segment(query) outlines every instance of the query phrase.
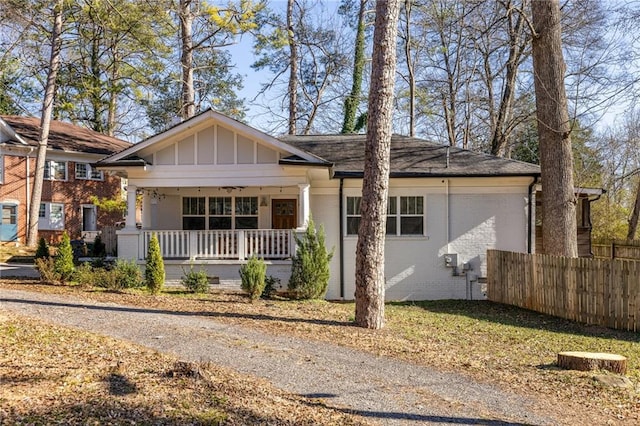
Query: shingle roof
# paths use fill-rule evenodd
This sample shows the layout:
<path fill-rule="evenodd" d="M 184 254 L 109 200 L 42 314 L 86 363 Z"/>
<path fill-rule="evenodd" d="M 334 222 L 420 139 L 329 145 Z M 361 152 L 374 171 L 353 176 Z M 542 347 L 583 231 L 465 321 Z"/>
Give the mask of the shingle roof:
<path fill-rule="evenodd" d="M 53 120 L 51 124 L 48 142 L 49 149 L 107 155 L 113 154 L 131 146 L 131 143 L 112 137 L 81 127 L 68 123 Z M 30 145 L 37 146 L 40 128 L 40 119 L 32 117 L 12 116 L 3 116 L 1 118 L 9 125 Z"/>
<path fill-rule="evenodd" d="M 397 135 L 393 135 L 391 144 L 390 173 L 391 177 L 428 177 L 451 176 L 540 176 L 540 168 L 536 165 L 453 147 L 444 146 L 416 138 Z M 334 164 L 334 176 L 339 177 L 361 177 L 363 173 L 365 134 L 351 135 L 281 136 L 279 140 L 320 157 Z"/>

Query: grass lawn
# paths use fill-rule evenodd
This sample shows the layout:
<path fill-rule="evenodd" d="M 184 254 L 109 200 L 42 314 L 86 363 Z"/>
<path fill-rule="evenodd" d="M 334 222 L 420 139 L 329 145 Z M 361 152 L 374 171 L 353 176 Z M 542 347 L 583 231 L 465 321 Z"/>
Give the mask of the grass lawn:
<path fill-rule="evenodd" d="M 513 307 L 482 301 L 441 301 L 410 303 L 388 303 L 386 307 L 386 328 L 377 332 L 353 327 L 354 304 L 345 302 L 261 300 L 250 304 L 247 298 L 239 294 L 218 292 L 202 295 L 189 294 L 178 288 L 170 289 L 157 297 L 139 292 L 114 293 L 78 287 L 44 286 L 31 282 L 1 281 L 0 286 L 55 293 L 68 293 L 89 299 L 199 314 L 223 322 L 239 324 L 270 332 L 326 341 L 449 371 L 455 371 L 483 381 L 499 384 L 521 394 L 554 402 L 566 410 L 568 425 L 571 419 L 590 419 L 595 424 L 640 424 L 640 334 L 582 325 Z M 85 372 L 88 362 L 74 368 L 75 380 L 97 388 L 97 378 L 116 376 L 135 377 L 150 373 L 158 382 L 151 408 L 138 401 L 141 413 L 154 413 L 163 403 L 171 407 L 179 404 L 170 391 L 164 394 L 159 390 L 166 386 L 169 390 L 186 387 L 191 398 L 183 411 L 173 411 L 194 419 L 199 419 L 194 407 L 205 409 L 205 417 L 226 416 L 231 423 L 243 421 L 237 411 L 254 413 L 258 406 L 235 408 L 235 400 L 248 401 L 246 396 L 234 397 L 208 405 L 200 403 L 202 391 L 218 381 L 214 378 L 203 384 L 189 375 L 166 376 L 163 372 L 172 370 L 173 361 L 162 361 L 148 372 L 135 359 L 134 355 L 149 357 L 144 350 L 124 345 L 120 350 L 128 355 L 107 360 L 99 372 Z M 607 372 L 582 372 L 561 370 L 555 367 L 557 353 L 562 351 L 612 352 L 628 357 L 627 376 L 634 386 L 629 389 L 602 386 L 594 377 Z M 74 345 L 78 354 L 89 352 L 93 358 L 106 351 L 95 348 L 105 340 L 75 332 L 65 335 L 64 342 Z M 0 367 L 3 376 L 32 368 L 41 368 L 41 363 L 57 367 L 57 360 L 43 357 L 36 362 L 10 358 L 12 368 Z M 23 344 L 21 339 L 7 338 L 6 326 L 27 332 L 11 317 L 3 322 L 2 347 L 20 353 L 14 346 Z M 311 410 L 308 419 L 293 423 L 315 423 L 313 412 L 327 408 L 308 405 L 290 396 L 278 396 L 291 404 L 299 404 L 301 414 L 305 408 Z M 45 394 L 53 388 L 64 388 L 69 372 L 48 378 L 39 393 Z M 206 366 L 208 378 L 232 373 Z M 325 425 L 356 421 L 352 418 L 331 418 Z M 22 397 L 26 398 L 40 382 L 36 381 L 26 388 Z M 74 342 L 74 334 L 89 341 Z M 269 389 L 263 395 L 278 395 L 275 390 Z M 35 347 L 41 337 L 31 336 Z M 271 404 L 271 400 L 261 399 L 260 404 Z M 110 341 L 109 346 L 123 344 Z M 240 384 L 243 377 L 234 376 Z"/>

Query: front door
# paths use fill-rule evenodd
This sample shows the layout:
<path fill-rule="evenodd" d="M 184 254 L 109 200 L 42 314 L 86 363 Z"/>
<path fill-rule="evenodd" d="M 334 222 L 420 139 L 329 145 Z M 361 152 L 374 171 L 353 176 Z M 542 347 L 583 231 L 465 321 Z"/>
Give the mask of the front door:
<path fill-rule="evenodd" d="M 297 199 L 272 199 L 272 225 L 273 229 L 291 229 L 297 227 Z"/>
<path fill-rule="evenodd" d="M 17 205 L 7 204 L 2 205 L 2 215 L 0 225 L 0 241 L 15 241 L 18 237 L 17 233 L 18 229 L 17 222 Z"/>

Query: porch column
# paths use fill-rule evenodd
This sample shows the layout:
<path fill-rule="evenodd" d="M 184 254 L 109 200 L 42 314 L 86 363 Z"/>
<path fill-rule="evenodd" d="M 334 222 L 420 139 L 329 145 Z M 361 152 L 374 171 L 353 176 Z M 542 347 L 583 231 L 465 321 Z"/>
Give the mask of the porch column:
<path fill-rule="evenodd" d="M 126 187 L 127 193 L 127 214 L 125 222 L 125 229 L 136 229 L 136 202 L 137 186 L 133 185 L 129 185 Z"/>
<path fill-rule="evenodd" d="M 142 229 L 151 229 L 152 225 L 151 226 L 152 221 L 151 217 L 152 213 L 152 208 L 154 208 L 157 203 L 157 199 L 153 198 L 145 191 L 142 197 Z"/>
<path fill-rule="evenodd" d="M 306 229 L 309 221 L 310 213 L 310 201 L 309 194 L 310 184 L 299 184 L 299 201 L 300 209 L 298 217 L 298 229 Z"/>

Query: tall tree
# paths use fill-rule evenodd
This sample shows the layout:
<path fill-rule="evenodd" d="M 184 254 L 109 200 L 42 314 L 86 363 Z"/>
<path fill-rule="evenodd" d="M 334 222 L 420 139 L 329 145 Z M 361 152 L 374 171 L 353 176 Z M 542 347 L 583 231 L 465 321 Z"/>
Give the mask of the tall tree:
<path fill-rule="evenodd" d="M 177 13 L 180 24 L 180 39 L 181 43 L 180 60 L 182 75 L 182 90 L 180 115 L 184 120 L 196 114 L 194 73 L 198 67 L 194 62 L 194 53 L 200 50 L 212 51 L 236 43 L 236 35 L 252 30 L 256 28 L 255 15 L 265 7 L 262 2 L 255 3 L 251 0 L 239 0 L 236 4 L 230 2 L 225 8 L 208 5 L 204 0 L 179 0 Z"/>
<path fill-rule="evenodd" d="M 287 29 L 287 37 L 289 49 L 289 75 L 288 92 L 289 104 L 288 109 L 289 113 L 288 124 L 288 134 L 292 135 L 296 135 L 297 107 L 298 77 L 298 49 L 294 26 L 294 0 L 288 0 L 287 5 L 286 21 Z"/>
<path fill-rule="evenodd" d="M 532 22 L 535 33 L 533 39 L 533 63 L 541 168 L 543 191 L 543 221 L 542 228 L 545 253 L 560 256 L 577 257 L 576 216 L 576 203 L 573 180 L 573 161 L 571 145 L 571 132 L 564 81 L 566 68 L 563 58 L 561 32 L 561 16 L 559 0 L 532 1 Z"/>
<path fill-rule="evenodd" d="M 369 117 L 367 129 L 361 210 L 361 219 L 356 254 L 356 313 L 355 318 L 356 324 L 362 327 L 376 329 L 382 328 L 384 324 L 385 279 L 384 274 L 384 249 L 389 178 L 391 137 L 392 133 L 394 88 L 396 65 L 396 45 L 400 3 L 394 0 L 381 0 L 376 3 L 376 11 L 371 81 L 368 107 Z"/>
<path fill-rule="evenodd" d="M 344 105 L 344 116 L 342 129 L 342 133 L 353 133 L 356 131 L 357 115 L 357 108 L 361 97 L 363 76 L 365 65 L 365 29 L 366 27 L 365 16 L 367 0 L 360 0 L 358 9 L 354 55 L 352 78 L 352 86 L 349 95 L 345 98 Z"/>
<path fill-rule="evenodd" d="M 52 113 L 56 89 L 56 79 L 60 64 L 60 58 L 62 46 L 62 37 L 64 0 L 57 0 L 53 9 L 53 24 L 51 32 L 51 51 L 47 78 L 43 100 L 38 145 L 34 182 L 30 206 L 27 239 L 27 245 L 31 247 L 35 247 L 38 239 L 38 223 L 43 184 L 46 155 Z"/>

